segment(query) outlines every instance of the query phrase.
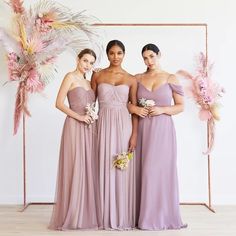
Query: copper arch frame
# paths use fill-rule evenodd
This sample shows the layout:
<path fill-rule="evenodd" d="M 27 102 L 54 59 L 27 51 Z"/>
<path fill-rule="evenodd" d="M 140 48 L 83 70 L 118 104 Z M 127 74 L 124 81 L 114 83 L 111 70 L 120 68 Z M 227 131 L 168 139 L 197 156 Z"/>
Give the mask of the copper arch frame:
<path fill-rule="evenodd" d="M 150 27 L 156 26 L 159 27 L 166 27 L 170 26 L 170 27 L 174 26 L 179 27 L 179 26 L 184 27 L 204 27 L 205 31 L 205 53 L 207 61 L 208 63 L 208 27 L 206 23 L 106 23 L 98 23 L 93 25 L 93 26 L 100 27 L 107 27 L 111 26 L 118 27 L 116 26 L 129 27 L 131 26 L 136 27 L 143 27 L 141 26 Z M 27 203 L 26 184 L 26 144 L 25 127 L 26 119 L 24 115 L 23 116 L 23 207 L 20 211 L 24 212 L 23 211 L 30 205 L 50 205 L 55 204 L 52 202 L 31 202 Z M 179 204 L 181 205 L 200 205 L 204 206 L 210 210 L 210 211 L 215 213 L 215 211 L 212 207 L 211 198 L 211 169 L 210 154 L 208 154 L 207 157 L 207 163 L 208 167 L 207 171 L 208 177 L 208 201 L 207 203 L 203 202 L 183 202 Z M 209 147 L 210 136 L 209 129 L 209 124 L 207 121 L 207 146 Z"/>

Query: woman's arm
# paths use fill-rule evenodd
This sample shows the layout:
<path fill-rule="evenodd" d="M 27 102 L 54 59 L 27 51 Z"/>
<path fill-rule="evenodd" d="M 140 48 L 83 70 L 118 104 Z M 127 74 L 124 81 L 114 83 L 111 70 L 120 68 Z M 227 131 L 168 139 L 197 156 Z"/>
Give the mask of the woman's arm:
<path fill-rule="evenodd" d="M 84 123 L 90 124 L 91 120 L 91 117 L 87 115 L 80 115 L 72 110 L 67 106 L 64 103 L 68 92 L 72 84 L 72 78 L 70 74 L 67 74 L 63 80 L 58 93 L 56 101 L 56 107 L 67 115 L 79 121 L 86 122 Z"/>
<path fill-rule="evenodd" d="M 174 93 L 173 96 L 174 101 L 174 105 L 166 107 L 161 107 L 155 106 L 150 108 L 149 114 L 150 116 L 154 116 L 164 114 L 171 115 L 175 115 L 182 112 L 184 109 L 184 107 L 183 96 L 182 96 L 178 94 Z"/>
<path fill-rule="evenodd" d="M 139 107 L 137 104 L 137 101 L 136 104 L 137 105 L 132 104 L 133 103 L 128 103 L 128 109 L 130 114 L 135 114 L 140 117 L 145 118 L 148 114 L 149 113 L 149 109 L 146 107 Z M 136 83 L 138 82 L 141 76 L 141 74 L 138 74 L 133 77 L 136 79 Z M 136 95 L 137 93 L 137 88 L 136 90 Z M 137 100 L 137 94 L 136 96 L 136 100 Z"/>
<path fill-rule="evenodd" d="M 94 70 L 91 78 L 91 88 L 92 88 L 94 92 L 96 97 L 97 97 L 97 79 L 100 72 L 100 71 L 97 72 L 95 71 Z"/>
<path fill-rule="evenodd" d="M 130 114 L 134 114 L 140 117 L 144 118 L 148 115 L 149 111 L 150 110 L 146 107 L 140 107 L 136 105 L 131 104 L 133 103 L 128 103 L 128 109 Z"/>
<path fill-rule="evenodd" d="M 136 146 L 137 139 L 138 125 L 138 117 L 134 114 L 132 114 L 132 133 L 129 142 L 129 151 L 133 152 Z M 137 82 L 133 76 L 129 76 L 131 77 L 131 82 L 129 96 L 129 101 L 130 101 L 132 105 L 136 106 L 137 104 Z"/>

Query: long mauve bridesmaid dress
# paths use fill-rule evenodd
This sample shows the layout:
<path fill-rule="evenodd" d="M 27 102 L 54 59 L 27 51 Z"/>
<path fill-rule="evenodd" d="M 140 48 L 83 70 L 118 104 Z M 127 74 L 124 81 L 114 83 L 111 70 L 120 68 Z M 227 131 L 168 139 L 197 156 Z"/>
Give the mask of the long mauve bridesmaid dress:
<path fill-rule="evenodd" d="M 99 220 L 97 205 L 95 196 L 96 196 L 95 190 L 96 171 L 97 147 L 96 123 L 91 124 L 88 126 L 85 122 L 80 122 L 68 116 L 65 121 L 61 141 L 60 155 L 59 162 L 55 203 L 49 228 L 55 230 L 78 229 L 97 229 L 99 226 L 98 220 Z M 95 95 L 93 90 L 86 90 L 81 87 L 76 87 L 67 93 L 69 104 L 71 109 L 79 114 L 84 115 L 86 105 L 95 101 Z"/>
<path fill-rule="evenodd" d="M 140 204 L 140 210 L 138 226 L 140 229 L 149 230 L 179 229 L 186 226 L 182 222 L 180 215 L 178 185 L 176 161 L 177 157 L 176 144 L 176 134 L 172 118 L 170 115 L 162 114 L 154 117 L 139 118 L 138 134 L 136 156 L 141 172 L 141 189 L 138 189 L 137 193 L 141 195 Z M 181 86 L 168 83 L 162 85 L 153 91 L 150 91 L 140 83 L 138 83 L 138 91 L 137 93 L 138 99 L 143 98 L 154 100 L 157 106 L 170 106 L 173 97 L 173 93 L 183 95 L 183 91 Z"/>
<path fill-rule="evenodd" d="M 127 106 L 129 91 L 129 86 L 124 84 L 118 85 L 114 85 L 106 83 L 99 83 L 98 88 L 99 114 L 98 123 L 98 136 L 99 158 L 99 176 L 100 198 L 100 202 L 102 217 L 102 224 L 104 229 L 127 230 L 135 227 L 136 206 L 135 197 L 135 157 L 130 161 L 127 169 L 123 170 L 117 169 L 113 167 L 113 161 L 116 155 L 128 151 L 130 137 L 132 130 L 132 126 L 131 117 L 128 111 Z"/>

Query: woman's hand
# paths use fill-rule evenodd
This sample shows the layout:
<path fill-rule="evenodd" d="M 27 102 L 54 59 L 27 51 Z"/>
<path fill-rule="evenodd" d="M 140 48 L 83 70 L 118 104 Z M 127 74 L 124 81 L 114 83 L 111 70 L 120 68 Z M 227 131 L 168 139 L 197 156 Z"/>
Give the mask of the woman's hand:
<path fill-rule="evenodd" d="M 91 116 L 87 115 L 82 115 L 84 116 L 80 116 L 80 118 L 78 120 L 87 124 L 91 124 L 92 120 Z"/>
<path fill-rule="evenodd" d="M 135 114 L 139 116 L 140 117 L 145 118 L 149 113 L 149 108 L 147 107 L 141 107 L 134 105 L 130 103 L 128 105 L 128 109 L 131 114 Z"/>
<path fill-rule="evenodd" d="M 163 107 L 153 106 L 154 107 L 149 107 L 149 116 L 152 116 L 150 117 L 160 115 L 164 113 L 164 111 Z"/>
<path fill-rule="evenodd" d="M 149 109 L 151 108 L 147 107 L 139 107 L 137 106 L 134 113 L 140 117 L 144 118 L 149 115 L 149 111 L 150 113 Z"/>
<path fill-rule="evenodd" d="M 133 152 L 135 150 L 137 141 L 137 135 L 132 134 L 129 141 L 129 146 L 128 150 L 129 152 Z"/>

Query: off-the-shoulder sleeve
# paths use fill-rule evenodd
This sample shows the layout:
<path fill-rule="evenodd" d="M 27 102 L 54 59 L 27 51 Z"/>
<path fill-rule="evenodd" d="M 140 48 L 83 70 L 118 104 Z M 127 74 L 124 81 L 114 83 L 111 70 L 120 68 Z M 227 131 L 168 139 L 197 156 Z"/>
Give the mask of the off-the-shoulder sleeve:
<path fill-rule="evenodd" d="M 169 83 L 170 87 L 171 87 L 172 91 L 180 95 L 184 96 L 184 91 L 182 86 L 181 85 L 177 85 L 175 84 Z"/>

